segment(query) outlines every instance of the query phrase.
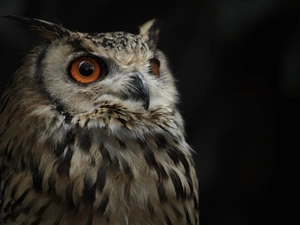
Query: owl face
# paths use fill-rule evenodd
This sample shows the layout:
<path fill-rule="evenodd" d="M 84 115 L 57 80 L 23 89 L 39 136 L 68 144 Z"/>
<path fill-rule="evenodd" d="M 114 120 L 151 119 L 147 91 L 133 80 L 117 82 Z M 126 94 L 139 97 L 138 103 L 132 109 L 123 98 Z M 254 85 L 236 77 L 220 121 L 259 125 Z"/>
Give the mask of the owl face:
<path fill-rule="evenodd" d="M 46 41 L 35 49 L 29 57 L 34 71 L 34 73 L 26 73 L 28 77 L 23 79 L 29 79 L 32 84 L 32 90 L 37 95 L 43 94 L 53 104 L 61 108 L 68 113 L 77 114 L 89 112 L 96 110 L 104 103 L 119 105 L 126 109 L 136 112 L 141 112 L 150 111 L 156 107 L 164 107 L 173 108 L 177 100 L 177 94 L 172 76 L 168 68 L 165 56 L 155 46 L 158 31 L 155 27 L 155 22 L 151 21 L 140 28 L 140 35 L 135 35 L 123 32 L 89 34 L 70 31 L 58 25 L 39 20 L 31 19 L 18 18 L 16 18 L 28 24 L 46 38 Z"/>

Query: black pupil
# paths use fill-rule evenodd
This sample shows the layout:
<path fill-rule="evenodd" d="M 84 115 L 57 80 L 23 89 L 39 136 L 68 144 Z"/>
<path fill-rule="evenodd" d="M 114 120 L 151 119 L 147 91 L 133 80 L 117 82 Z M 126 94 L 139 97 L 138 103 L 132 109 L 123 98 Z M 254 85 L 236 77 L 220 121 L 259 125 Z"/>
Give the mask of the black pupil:
<path fill-rule="evenodd" d="M 80 63 L 78 67 L 79 71 L 82 76 L 89 76 L 93 74 L 94 70 L 94 66 L 90 63 L 86 61 L 84 61 Z"/>

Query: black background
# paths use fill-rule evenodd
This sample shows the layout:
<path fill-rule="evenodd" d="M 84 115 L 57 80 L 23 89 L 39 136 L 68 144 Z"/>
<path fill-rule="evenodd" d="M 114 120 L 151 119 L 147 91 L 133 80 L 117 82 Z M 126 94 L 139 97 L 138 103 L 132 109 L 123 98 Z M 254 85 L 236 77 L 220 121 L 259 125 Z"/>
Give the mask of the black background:
<path fill-rule="evenodd" d="M 270 224 L 278 220 L 278 186 L 279 182 L 275 175 L 276 159 L 276 131 L 277 101 L 288 103 L 300 97 L 300 20 L 299 1 L 277 0 L 263 0 L 241 1 L 235 0 L 161 1 L 83 0 L 62 1 L 56 0 L 0 0 L 0 14 L 13 14 L 39 18 L 62 24 L 68 28 L 85 32 L 127 31 L 136 34 L 140 25 L 153 18 L 158 18 L 161 23 L 161 33 L 158 47 L 166 53 L 170 60 L 170 65 L 177 80 L 177 85 L 181 94 L 180 108 L 186 121 L 187 139 L 196 152 L 195 157 L 200 185 L 200 217 L 201 225 Z M 23 55 L 37 43 L 38 38 L 16 22 L 0 18 L 0 62 L 1 74 L 0 93 L 2 93 L 6 83 L 13 72 L 20 64 Z"/>

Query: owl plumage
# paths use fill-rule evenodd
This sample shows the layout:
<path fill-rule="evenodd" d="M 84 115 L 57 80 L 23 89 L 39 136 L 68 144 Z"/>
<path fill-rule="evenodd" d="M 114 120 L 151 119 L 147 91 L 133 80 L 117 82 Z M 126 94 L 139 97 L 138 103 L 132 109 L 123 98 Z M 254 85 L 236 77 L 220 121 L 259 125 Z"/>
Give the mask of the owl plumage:
<path fill-rule="evenodd" d="M 156 48 L 158 29 L 154 20 L 150 21 L 142 26 L 138 35 L 121 32 L 89 34 L 69 30 L 59 25 L 40 20 L 13 16 L 7 16 L 24 23 L 43 36 L 45 40 L 27 55 L 22 66 L 12 78 L 2 96 L 0 108 L 0 211 L 0 224 L 5 225 L 21 224 L 60 225 L 122 225 L 126 224 L 135 225 L 176 225 L 199 224 L 198 211 L 198 183 L 192 159 L 192 151 L 184 139 L 183 121 L 177 108 L 178 94 L 164 54 Z"/>

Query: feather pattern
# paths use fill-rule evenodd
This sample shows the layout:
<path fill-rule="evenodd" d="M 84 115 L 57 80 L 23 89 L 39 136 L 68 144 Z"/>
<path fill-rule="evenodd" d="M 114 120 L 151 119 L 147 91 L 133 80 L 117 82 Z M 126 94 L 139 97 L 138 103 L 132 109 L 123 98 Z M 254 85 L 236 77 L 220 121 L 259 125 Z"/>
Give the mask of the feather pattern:
<path fill-rule="evenodd" d="M 61 225 L 73 224 L 78 225 L 86 224 L 90 225 L 127 224 L 133 225 L 144 224 L 153 225 L 174 224 L 199 224 L 198 193 L 198 182 L 192 158 L 192 150 L 184 139 L 183 121 L 176 107 L 178 96 L 171 73 L 168 68 L 164 54 L 156 49 L 150 50 L 146 41 L 140 37 L 145 36 L 147 25 L 140 36 L 123 32 L 95 34 L 87 34 L 70 31 L 48 22 L 37 23 L 33 26 L 40 26 L 39 32 L 54 33 L 59 29 L 66 31 L 69 35 L 47 35 L 52 41 L 43 43 L 28 54 L 23 65 L 11 79 L 1 99 L 0 110 L 0 223 L 4 225 L 22 224 Z M 87 85 L 81 85 L 70 79 L 66 69 L 71 60 L 83 54 L 99 57 L 105 61 L 109 72 L 98 81 Z M 150 102 L 149 109 L 145 109 L 141 101 L 131 97 L 132 89 L 131 77 L 141 73 L 149 90 Z M 160 77 L 153 76 L 149 70 L 149 59 L 155 56 L 161 61 Z"/>

